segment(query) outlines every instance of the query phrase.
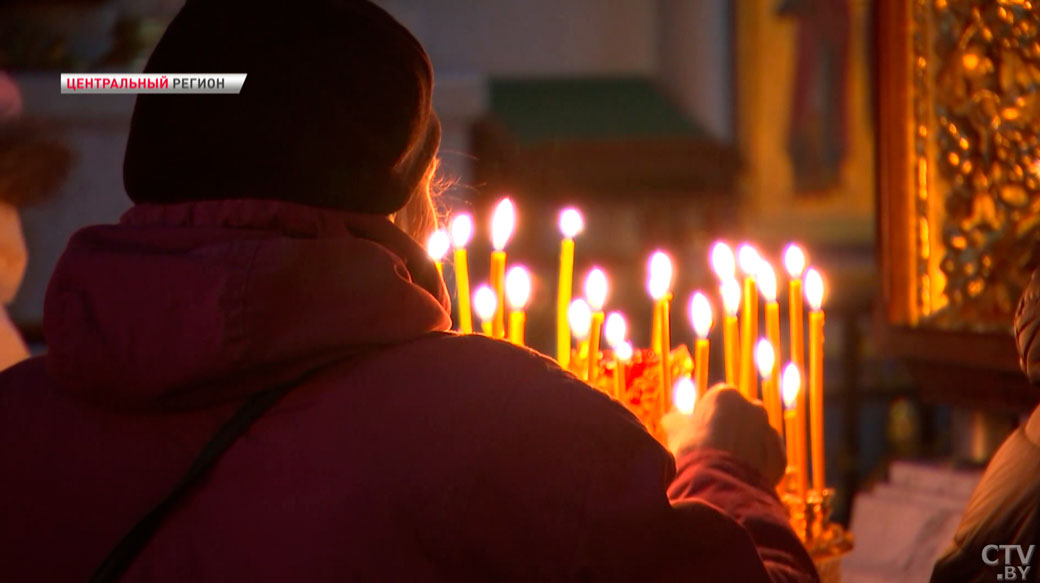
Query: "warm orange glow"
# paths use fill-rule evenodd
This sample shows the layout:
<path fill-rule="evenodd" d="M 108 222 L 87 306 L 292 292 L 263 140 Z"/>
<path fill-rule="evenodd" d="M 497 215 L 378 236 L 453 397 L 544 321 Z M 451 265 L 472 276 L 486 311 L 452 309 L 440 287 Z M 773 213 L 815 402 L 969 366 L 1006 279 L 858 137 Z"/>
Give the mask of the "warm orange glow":
<path fill-rule="evenodd" d="M 736 279 L 729 279 L 722 282 L 720 289 L 720 293 L 722 297 L 724 309 L 727 315 L 735 317 L 739 311 L 741 298 L 741 287 L 739 283 Z"/>
<path fill-rule="evenodd" d="M 511 267 L 505 278 L 506 298 L 511 308 L 515 310 L 523 310 L 527 303 L 530 297 L 531 289 L 531 278 L 527 269 L 521 266 Z"/>
<path fill-rule="evenodd" d="M 442 229 L 438 229 L 429 237 L 427 245 L 427 251 L 431 259 L 437 262 L 441 262 L 449 250 L 450 244 L 450 240 L 446 231 Z"/>
<path fill-rule="evenodd" d="M 514 205 L 509 198 L 505 198 L 497 206 L 492 216 L 491 229 L 492 247 L 498 251 L 502 251 L 512 236 L 515 226 L 516 218 Z"/>
<path fill-rule="evenodd" d="M 695 408 L 697 397 L 697 388 L 692 380 L 688 377 L 681 377 L 675 384 L 673 390 L 673 402 L 676 409 L 683 415 L 691 415 Z"/>
<path fill-rule="evenodd" d="M 777 283 L 775 273 L 772 267 L 767 261 L 761 260 L 756 275 L 758 286 L 763 296 L 767 302 L 775 302 L 777 297 Z"/>
<path fill-rule="evenodd" d="M 787 246 L 784 255 L 784 264 L 787 271 L 791 278 L 800 278 L 805 268 L 806 260 L 805 254 L 801 247 L 793 243 Z"/>
<path fill-rule="evenodd" d="M 589 304 L 583 299 L 580 298 L 573 301 L 568 308 L 568 321 L 573 336 L 580 341 L 587 339 L 590 333 L 592 318 L 592 314 Z"/>
<path fill-rule="evenodd" d="M 473 308 L 482 322 L 490 322 L 494 317 L 497 306 L 497 297 L 493 289 L 489 286 L 485 284 L 478 287 L 474 293 L 473 302 Z"/>
<path fill-rule="evenodd" d="M 784 370 L 782 378 L 782 396 L 785 408 L 790 409 L 794 408 L 801 386 L 801 377 L 797 366 L 793 363 L 789 363 Z"/>
<path fill-rule="evenodd" d="M 585 282 L 585 296 L 591 310 L 595 312 L 602 311 L 608 292 L 608 284 L 606 276 L 602 269 L 598 268 L 593 268 L 589 273 Z"/>
<path fill-rule="evenodd" d="M 966 70 L 971 71 L 977 68 L 980 61 L 979 56 L 973 53 L 965 53 L 962 58 L 962 64 Z"/>
<path fill-rule="evenodd" d="M 750 244 L 742 244 L 738 250 L 738 262 L 741 270 L 747 275 L 753 276 L 757 273 L 761 259 L 759 253 Z"/>
<path fill-rule="evenodd" d="M 626 362 L 632 358 L 633 354 L 633 348 L 630 342 L 624 341 L 617 345 L 614 349 L 616 357 L 622 362 Z"/>
<path fill-rule="evenodd" d="M 562 233 L 565 238 L 572 239 L 584 229 L 584 221 L 580 212 L 574 208 L 567 208 L 561 212 L 559 220 L 559 227 Z"/>
<path fill-rule="evenodd" d="M 713 321 L 713 316 L 711 306 L 706 296 L 702 292 L 697 292 L 691 297 L 690 306 L 690 319 L 696 335 L 702 339 L 706 338 L 710 331 Z"/>
<path fill-rule="evenodd" d="M 722 242 L 716 242 L 712 248 L 711 253 L 711 262 L 713 270 L 717 277 L 723 281 L 729 280 L 735 278 L 736 262 L 733 252 L 729 246 Z"/>
<path fill-rule="evenodd" d="M 807 301 L 812 309 L 817 311 L 821 309 L 824 295 L 824 284 L 820 274 L 815 268 L 810 268 L 806 273 L 804 280 L 805 295 Z"/>
<path fill-rule="evenodd" d="M 465 248 L 472 237 L 473 231 L 473 224 L 472 217 L 467 214 L 462 214 L 455 217 L 451 225 L 451 237 L 453 247 L 457 249 Z"/>
<path fill-rule="evenodd" d="M 617 352 L 622 343 L 624 343 L 627 333 L 627 324 L 623 315 L 618 312 L 612 312 L 606 316 L 604 327 L 604 336 L 607 343 Z"/>
<path fill-rule="evenodd" d="M 763 338 L 757 343 L 755 351 L 755 361 L 761 377 L 768 378 L 771 374 L 775 365 L 775 350 L 769 340 Z"/>
<path fill-rule="evenodd" d="M 672 261 L 668 255 L 661 251 L 657 251 L 651 256 L 649 264 L 648 290 L 653 300 L 661 300 L 667 295 L 671 286 L 673 273 Z"/>

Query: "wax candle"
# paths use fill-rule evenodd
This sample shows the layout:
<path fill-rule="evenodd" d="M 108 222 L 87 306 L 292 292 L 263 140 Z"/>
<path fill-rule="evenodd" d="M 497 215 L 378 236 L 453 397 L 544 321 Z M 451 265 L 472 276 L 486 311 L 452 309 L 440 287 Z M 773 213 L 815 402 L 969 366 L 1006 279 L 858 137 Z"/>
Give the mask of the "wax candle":
<path fill-rule="evenodd" d="M 691 298 L 690 305 L 690 319 L 696 335 L 694 354 L 694 370 L 696 377 L 696 386 L 698 398 L 707 391 L 709 384 L 708 368 L 709 356 L 709 342 L 708 337 L 713 321 L 712 309 L 705 295 L 697 291 Z"/>
<path fill-rule="evenodd" d="M 794 363 L 790 363 L 785 367 L 782 379 L 782 394 L 785 406 L 785 423 L 788 464 L 795 478 L 794 486 L 795 492 L 799 497 L 804 497 L 807 487 L 807 472 L 805 440 L 805 432 L 800 429 L 804 426 L 804 412 L 797 407 L 801 390 L 801 376 L 798 368 Z"/>
<path fill-rule="evenodd" d="M 758 291 L 756 287 L 755 277 L 760 259 L 759 255 L 755 249 L 747 244 L 743 244 L 738 251 L 738 257 L 741 269 L 745 274 L 744 278 L 741 341 L 740 391 L 748 399 L 758 399 L 756 376 L 754 372 L 753 355 L 754 343 L 758 335 Z"/>
<path fill-rule="evenodd" d="M 717 242 L 712 246 L 710 262 L 713 270 L 720 282 L 735 279 L 736 275 L 736 262 L 734 254 L 730 247 L 723 242 Z"/>
<path fill-rule="evenodd" d="M 627 403 L 627 377 L 626 368 L 633 355 L 633 349 L 631 343 L 627 341 L 623 341 L 618 344 L 614 351 L 617 364 L 615 387 L 616 398 Z"/>
<path fill-rule="evenodd" d="M 649 264 L 648 290 L 655 303 L 655 313 L 658 326 L 659 357 L 661 373 L 660 398 L 661 414 L 664 415 L 670 409 L 671 401 L 669 393 L 671 389 L 670 356 L 670 333 L 669 310 L 670 290 L 673 272 L 672 262 L 668 255 L 661 251 L 657 251 L 651 256 Z"/>
<path fill-rule="evenodd" d="M 608 285 L 605 273 L 600 268 L 593 268 L 589 273 L 585 282 L 585 296 L 592 314 L 587 365 L 587 378 L 591 384 L 595 382 L 598 374 L 599 351 L 601 331 L 604 320 L 603 308 L 607 295 Z"/>
<path fill-rule="evenodd" d="M 461 333 L 472 333 L 472 315 L 470 305 L 470 299 L 468 265 L 466 247 L 472 235 L 473 229 L 472 218 L 467 214 L 462 214 L 455 217 L 451 226 L 451 237 L 454 250 L 454 265 L 458 303 L 459 329 Z"/>
<path fill-rule="evenodd" d="M 572 301 L 568 309 L 568 321 L 573 338 L 578 341 L 578 356 L 587 351 L 587 340 L 591 331 L 592 315 L 591 310 L 587 302 L 583 298 L 579 298 Z M 580 378 L 587 379 L 587 366 L 578 371 Z"/>
<path fill-rule="evenodd" d="M 620 400 L 623 394 L 623 364 L 619 355 L 619 349 L 624 342 L 627 334 L 627 324 L 623 315 L 617 312 L 612 312 L 607 315 L 603 329 L 603 335 L 605 340 L 612 350 L 613 363 L 615 368 L 614 381 L 614 397 Z"/>
<path fill-rule="evenodd" d="M 493 321 L 497 304 L 497 298 L 493 289 L 487 285 L 480 285 L 474 293 L 473 306 L 481 322 L 482 332 L 488 336 L 493 336 Z"/>
<path fill-rule="evenodd" d="M 676 382 L 673 391 L 673 402 L 676 409 L 680 414 L 689 416 L 693 414 L 698 398 L 698 389 L 693 381 L 688 377 L 680 377 Z"/>
<path fill-rule="evenodd" d="M 765 312 L 766 336 L 775 351 L 775 361 L 781 361 L 779 305 L 777 301 L 777 284 L 774 270 L 767 261 L 763 260 L 759 264 L 759 270 L 757 279 L 760 291 L 765 301 Z M 769 379 L 769 395 L 763 397 L 772 419 L 777 420 L 777 428 L 782 414 L 779 391 L 779 367 L 773 367 Z M 763 386 L 763 396 L 767 392 Z"/>
<path fill-rule="evenodd" d="M 782 423 L 782 416 L 779 405 L 779 397 L 772 383 L 772 374 L 775 368 L 776 360 L 775 348 L 768 339 L 763 338 L 758 341 L 755 351 L 755 359 L 759 374 L 762 378 L 763 399 L 768 416 L 770 425 L 781 434 L 783 430 Z M 770 401 L 775 401 L 777 406 L 773 407 L 769 405 Z"/>
<path fill-rule="evenodd" d="M 788 296 L 790 327 L 790 359 L 797 369 L 801 386 L 801 379 L 806 378 L 806 372 L 804 350 L 803 319 L 803 305 L 802 276 L 805 268 L 806 260 L 805 254 L 801 247 L 795 244 L 789 244 L 786 249 L 784 255 L 784 264 L 789 276 L 789 292 Z M 808 433 L 806 409 L 806 391 L 800 389 L 797 393 L 797 401 L 795 405 L 797 411 L 798 431 L 803 441 Z M 803 478 L 807 479 L 808 469 L 803 463 L 802 468 Z"/>
<path fill-rule="evenodd" d="M 427 243 L 427 253 L 434 263 L 439 275 L 443 278 L 443 260 L 450 246 L 450 240 L 447 232 L 442 229 L 438 229 L 431 234 Z"/>
<path fill-rule="evenodd" d="M 506 261 L 505 247 L 512 235 L 515 225 L 515 207 L 509 198 L 505 198 L 497 206 L 492 216 L 491 229 L 492 237 L 491 272 L 490 270 L 491 285 L 496 294 L 497 306 L 493 322 L 493 335 L 497 338 L 503 338 L 505 334 L 505 297 L 504 280 Z"/>
<path fill-rule="evenodd" d="M 736 387 L 739 385 L 740 339 L 737 316 L 740 307 L 741 297 L 741 288 L 737 280 L 732 278 L 722 282 L 720 288 L 725 314 L 723 322 L 724 353 L 726 384 Z"/>
<path fill-rule="evenodd" d="M 808 368 L 811 453 L 813 481 L 813 488 L 821 492 L 826 486 L 824 463 L 823 420 L 823 341 L 824 314 L 822 307 L 824 288 L 822 278 L 817 270 L 809 269 L 805 275 L 805 297 L 810 306 L 809 321 L 809 357 Z"/>
<path fill-rule="evenodd" d="M 559 271 L 557 303 L 557 359 L 565 370 L 569 365 L 571 342 L 569 325 L 567 321 L 567 311 L 571 301 L 574 255 L 574 237 L 583 230 L 584 224 L 582 215 L 577 209 L 567 208 L 560 213 L 559 225 L 562 235 Z"/>
<path fill-rule="evenodd" d="M 506 295 L 510 310 L 509 315 L 509 326 L 508 333 L 509 341 L 519 346 L 524 346 L 525 314 L 525 308 L 531 294 L 531 279 L 527 269 L 517 265 L 509 270 L 505 278 Z"/>

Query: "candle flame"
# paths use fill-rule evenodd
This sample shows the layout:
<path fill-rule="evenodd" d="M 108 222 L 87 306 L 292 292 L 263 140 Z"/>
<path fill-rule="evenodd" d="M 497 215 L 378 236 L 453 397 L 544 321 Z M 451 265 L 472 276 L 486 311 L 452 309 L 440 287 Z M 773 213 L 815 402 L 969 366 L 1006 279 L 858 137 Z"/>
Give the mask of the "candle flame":
<path fill-rule="evenodd" d="M 474 310 L 482 322 L 490 322 L 493 318 L 498 305 L 498 300 L 495 292 L 489 285 L 482 285 L 475 290 L 473 300 L 473 306 Z"/>
<path fill-rule="evenodd" d="M 512 202 L 509 198 L 504 198 L 497 206 L 492 216 L 491 231 L 491 235 L 493 248 L 497 251 L 502 251 L 512 236 L 516 221 L 515 208 Z"/>
<path fill-rule="evenodd" d="M 787 409 L 794 408 L 798 394 L 800 390 L 801 380 L 799 370 L 795 364 L 789 363 L 785 368 L 782 377 L 782 398 Z"/>
<path fill-rule="evenodd" d="M 664 298 L 668 293 L 671 286 L 673 271 L 672 262 L 669 256 L 661 251 L 657 251 L 650 257 L 649 266 L 648 291 L 654 300 L 659 300 Z"/>
<path fill-rule="evenodd" d="M 722 282 L 720 289 L 721 297 L 722 295 L 724 309 L 729 316 L 736 316 L 740 308 L 741 296 L 742 293 L 740 284 L 737 280 L 732 278 Z"/>
<path fill-rule="evenodd" d="M 576 208 L 566 208 L 560 214 L 559 223 L 559 227 L 564 237 L 572 239 L 584 229 L 584 222 L 582 214 Z"/>
<path fill-rule="evenodd" d="M 531 292 L 531 279 L 529 271 L 525 268 L 521 266 L 511 267 L 505 277 L 505 292 L 507 301 L 513 310 L 522 310 L 528 302 Z"/>
<path fill-rule="evenodd" d="M 756 249 L 749 244 L 744 243 L 738 248 L 738 260 L 741 270 L 747 275 L 755 275 L 758 270 L 758 266 L 761 259 L 759 254 Z"/>
<path fill-rule="evenodd" d="M 633 349 L 631 343 L 627 341 L 623 341 L 614 348 L 616 357 L 623 362 L 629 361 L 633 355 Z"/>
<path fill-rule="evenodd" d="M 768 377 L 772 372 L 775 365 L 775 354 L 774 347 L 768 339 L 763 338 L 758 341 L 755 351 L 755 359 L 760 375 L 764 378 Z"/>
<path fill-rule="evenodd" d="M 677 410 L 684 415 L 690 415 L 693 413 L 696 403 L 697 390 L 695 385 L 689 377 L 681 377 L 675 384 L 673 390 L 673 402 Z"/>
<path fill-rule="evenodd" d="M 690 306 L 690 317 L 692 325 L 697 336 L 701 339 L 707 338 L 713 322 L 712 308 L 706 296 L 702 293 L 698 291 L 691 297 Z"/>
<path fill-rule="evenodd" d="M 720 280 L 724 281 L 735 278 L 736 262 L 733 251 L 728 245 L 723 242 L 716 242 L 712 248 L 711 253 L 711 262 L 713 270 L 716 275 Z"/>
<path fill-rule="evenodd" d="M 604 329 L 604 337 L 609 346 L 616 350 L 625 340 L 627 333 L 627 324 L 623 315 L 618 312 L 612 312 L 605 318 Z"/>
<path fill-rule="evenodd" d="M 442 229 L 438 229 L 431 234 L 427 243 L 427 252 L 431 259 L 435 261 L 442 261 L 449 249 L 450 245 L 450 240 L 446 231 Z"/>
<path fill-rule="evenodd" d="M 821 310 L 824 292 L 824 284 L 820 274 L 815 268 L 811 268 L 806 271 L 804 280 L 805 282 L 805 293 L 806 299 L 812 309 L 817 311 Z"/>
<path fill-rule="evenodd" d="M 583 299 L 575 299 L 570 305 L 567 314 L 568 322 L 571 328 L 572 334 L 577 340 L 584 340 L 590 335 L 591 321 L 591 310 L 587 302 Z"/>
<path fill-rule="evenodd" d="M 787 246 L 784 255 L 784 264 L 791 278 L 797 279 L 801 277 L 805 268 L 806 260 L 805 254 L 801 247 L 793 243 Z"/>
<path fill-rule="evenodd" d="M 758 286 L 762 294 L 768 302 L 775 302 L 777 297 L 777 282 L 775 272 L 771 265 L 766 260 L 759 260 L 759 268 L 756 274 Z"/>
<path fill-rule="evenodd" d="M 466 247 L 472 236 L 473 232 L 473 224 L 472 217 L 468 214 L 460 214 L 455 217 L 451 225 L 451 237 L 453 246 L 457 249 L 461 249 Z"/>
<path fill-rule="evenodd" d="M 595 312 L 601 312 L 605 303 L 608 290 L 608 284 L 606 276 L 602 269 L 598 268 L 593 268 L 586 277 L 585 286 L 585 296 L 591 310 Z"/>

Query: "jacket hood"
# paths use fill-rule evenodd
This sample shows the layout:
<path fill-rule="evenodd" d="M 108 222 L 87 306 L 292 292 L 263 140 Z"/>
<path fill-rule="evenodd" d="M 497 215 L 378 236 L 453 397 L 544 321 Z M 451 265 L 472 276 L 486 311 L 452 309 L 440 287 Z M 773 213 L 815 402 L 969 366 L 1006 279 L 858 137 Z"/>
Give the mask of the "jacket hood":
<path fill-rule="evenodd" d="M 239 397 L 295 377 L 311 369 L 371 347 L 389 345 L 450 327 L 449 304 L 444 284 L 421 247 L 384 217 L 344 212 L 275 201 L 227 200 L 169 205 L 137 205 L 127 212 L 117 225 L 88 227 L 74 234 L 59 261 L 47 291 L 44 314 L 48 369 L 62 387 L 82 398 L 120 408 L 159 409 L 201 406 Z"/>

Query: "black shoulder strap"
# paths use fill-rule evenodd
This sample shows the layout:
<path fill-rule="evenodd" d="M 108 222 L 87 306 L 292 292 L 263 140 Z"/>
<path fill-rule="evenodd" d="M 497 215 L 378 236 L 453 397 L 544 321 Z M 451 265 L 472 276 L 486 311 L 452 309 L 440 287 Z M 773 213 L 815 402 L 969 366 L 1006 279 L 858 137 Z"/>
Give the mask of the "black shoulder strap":
<path fill-rule="evenodd" d="M 93 583 L 116 582 L 133 562 L 159 528 L 166 517 L 195 485 L 210 471 L 219 459 L 249 427 L 284 395 L 304 381 L 303 377 L 256 394 L 250 398 L 220 427 L 203 448 L 188 470 L 165 498 L 147 513 L 118 543 L 94 572 L 89 581 Z"/>

